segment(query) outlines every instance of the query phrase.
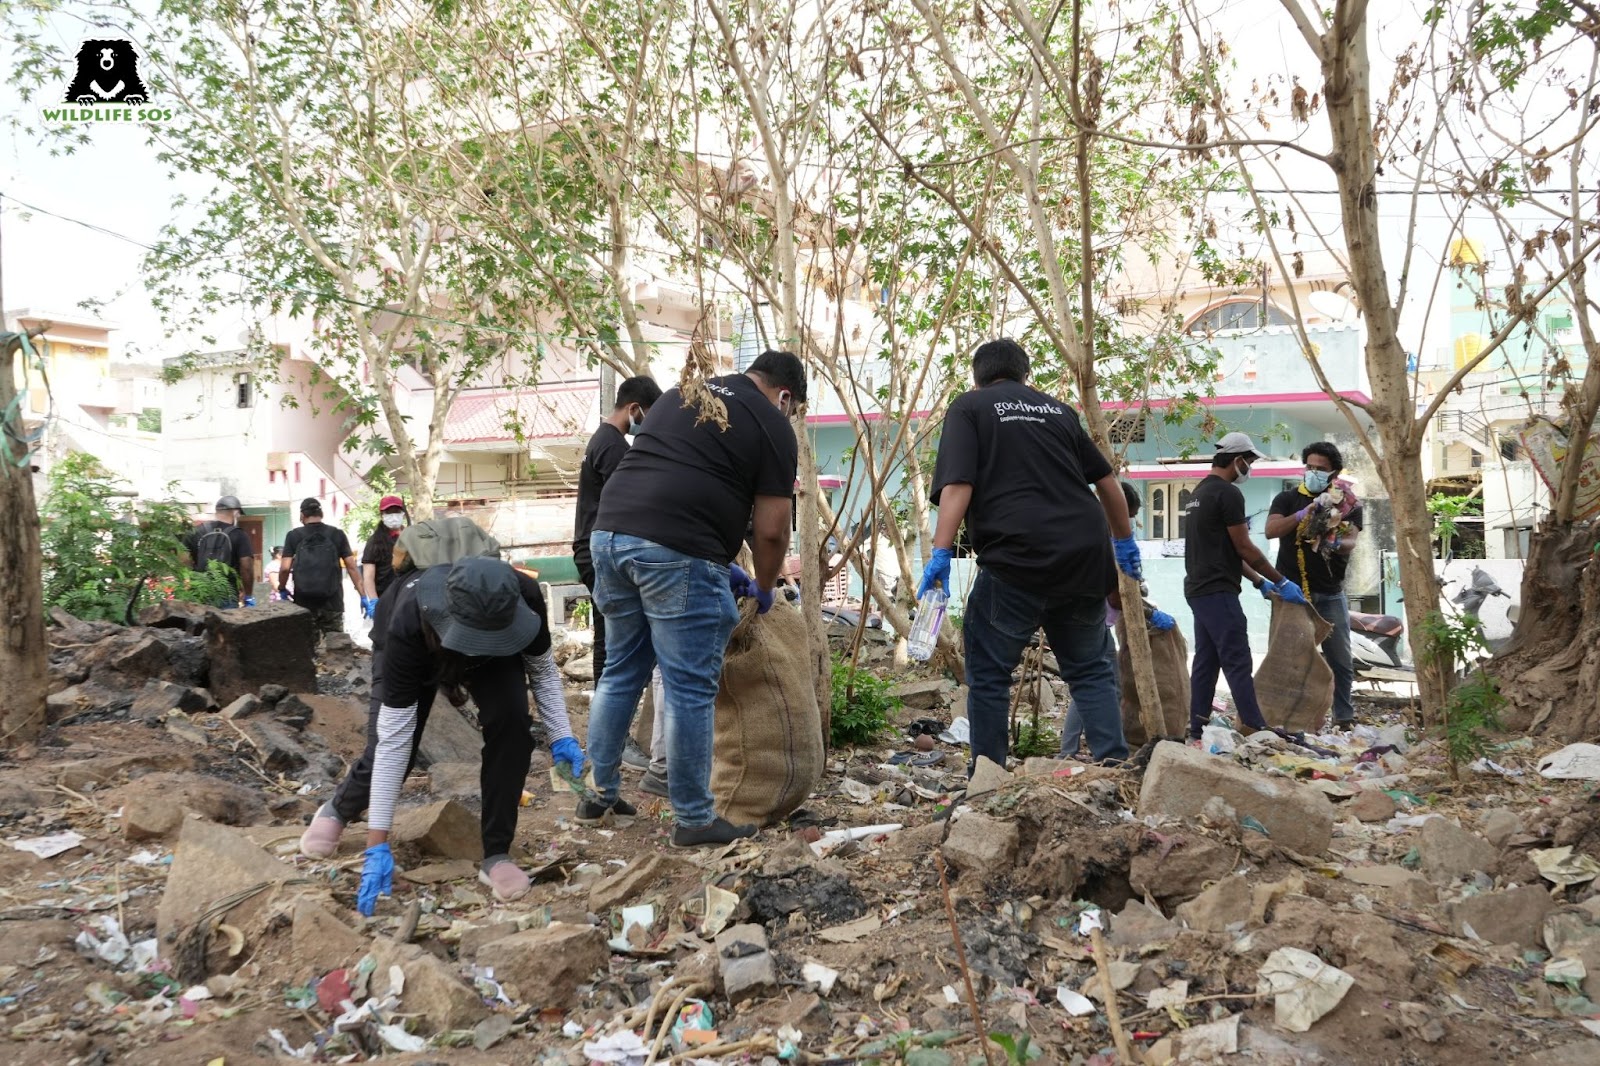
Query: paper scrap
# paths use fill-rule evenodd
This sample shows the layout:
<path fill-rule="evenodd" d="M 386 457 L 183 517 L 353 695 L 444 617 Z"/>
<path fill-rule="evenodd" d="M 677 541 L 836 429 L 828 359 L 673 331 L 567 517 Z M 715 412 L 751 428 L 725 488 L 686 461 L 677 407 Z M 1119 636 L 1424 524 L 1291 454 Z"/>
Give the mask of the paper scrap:
<path fill-rule="evenodd" d="M 1292 1032 L 1305 1032 L 1340 1003 L 1355 981 L 1350 975 L 1328 964 L 1309 952 L 1294 947 L 1283 947 L 1271 952 L 1258 973 L 1257 995 L 1274 995 L 1275 1021 L 1279 1026 Z"/>
<path fill-rule="evenodd" d="M 1075 1017 L 1080 1017 L 1094 1013 L 1096 1009 L 1093 1003 L 1089 999 L 1078 992 L 1069 989 L 1064 986 L 1057 986 L 1057 999 L 1061 1006 L 1067 1010 L 1069 1014 Z"/>
<path fill-rule="evenodd" d="M 818 939 L 832 943 L 852 943 L 882 927 L 882 921 L 875 915 L 869 915 L 851 922 L 821 930 L 816 933 Z"/>
<path fill-rule="evenodd" d="M 815 961 L 807 961 L 802 968 L 802 976 L 805 981 L 817 985 L 819 994 L 825 997 L 831 993 L 839 977 L 839 972 Z"/>
<path fill-rule="evenodd" d="M 37 837 L 11 840 L 14 849 L 32 854 L 45 859 L 51 858 L 78 847 L 83 843 L 85 838 L 75 831 L 69 830 Z"/>
<path fill-rule="evenodd" d="M 1182 1007 L 1188 996 L 1188 982 L 1184 980 L 1176 980 L 1163 987 L 1152 990 L 1147 996 L 1146 1005 L 1150 1011 Z"/>
<path fill-rule="evenodd" d="M 1241 1016 L 1234 1015 L 1219 1021 L 1193 1027 L 1181 1033 L 1179 1040 L 1180 1055 L 1183 1061 L 1203 1061 L 1238 1052 L 1238 1032 Z"/>
<path fill-rule="evenodd" d="M 1554 884 L 1562 886 L 1577 884 L 1593 880 L 1600 875 L 1600 862 L 1587 855 L 1574 853 L 1571 845 L 1529 852 L 1530 856 L 1542 878 Z"/>

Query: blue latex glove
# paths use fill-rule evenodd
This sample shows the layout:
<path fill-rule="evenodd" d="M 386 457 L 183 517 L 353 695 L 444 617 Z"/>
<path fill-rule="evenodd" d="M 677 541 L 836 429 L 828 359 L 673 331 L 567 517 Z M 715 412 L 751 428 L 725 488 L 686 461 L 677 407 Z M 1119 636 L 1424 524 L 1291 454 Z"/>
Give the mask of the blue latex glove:
<path fill-rule="evenodd" d="M 1120 570 L 1136 581 L 1142 581 L 1142 558 L 1136 539 L 1131 535 L 1126 537 L 1112 539 L 1117 564 Z"/>
<path fill-rule="evenodd" d="M 923 575 L 916 595 L 919 601 L 937 581 L 948 591 L 950 583 L 950 568 L 952 553 L 950 549 L 942 548 L 935 548 L 925 567 Z"/>
<path fill-rule="evenodd" d="M 585 755 L 579 743 L 573 737 L 565 737 L 554 741 L 551 745 L 552 756 L 557 763 L 565 763 L 570 771 L 573 778 L 581 780 L 585 769 Z"/>
<path fill-rule="evenodd" d="M 1285 577 L 1275 588 L 1276 593 L 1287 603 L 1300 604 L 1307 604 L 1308 602 L 1301 587 Z"/>
<path fill-rule="evenodd" d="M 245 607 L 252 607 L 256 606 L 256 601 L 254 597 L 248 596 L 244 598 L 243 603 Z"/>
<path fill-rule="evenodd" d="M 736 598 L 752 597 L 757 594 L 757 585 L 752 576 L 735 562 L 729 565 L 729 583 L 730 589 Z"/>
<path fill-rule="evenodd" d="M 361 601 L 361 605 L 362 613 L 364 618 L 371 619 L 374 615 L 377 602 L 376 598 L 370 598 L 362 596 Z"/>
<path fill-rule="evenodd" d="M 774 591 L 756 587 L 753 593 L 758 605 L 757 614 L 767 614 L 773 606 L 775 596 Z"/>
<path fill-rule="evenodd" d="M 288 601 L 290 597 L 287 591 L 280 589 L 276 592 L 276 598 L 281 601 Z"/>
<path fill-rule="evenodd" d="M 1156 630 L 1164 632 L 1171 630 L 1177 625 L 1174 617 L 1164 611 L 1154 610 L 1149 619 L 1149 625 Z"/>
<path fill-rule="evenodd" d="M 1263 599 L 1271 601 L 1274 597 L 1275 586 L 1270 582 L 1264 580 L 1256 587 Z"/>
<path fill-rule="evenodd" d="M 361 882 L 357 898 L 357 909 L 364 917 L 375 914 L 376 902 L 379 895 L 392 895 L 392 883 L 394 864 L 388 843 L 381 843 L 366 849 Z"/>

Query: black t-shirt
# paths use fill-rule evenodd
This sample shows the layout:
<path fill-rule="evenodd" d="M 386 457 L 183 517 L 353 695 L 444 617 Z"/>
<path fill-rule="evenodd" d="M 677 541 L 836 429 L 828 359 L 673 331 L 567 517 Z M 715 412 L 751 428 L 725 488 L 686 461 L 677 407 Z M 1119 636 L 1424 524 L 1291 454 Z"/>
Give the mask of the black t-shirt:
<path fill-rule="evenodd" d="M 332 541 L 337 557 L 335 579 L 331 595 L 312 596 L 303 592 L 297 580 L 293 582 L 292 591 L 293 602 L 309 609 L 343 609 L 344 561 L 354 554 L 344 530 L 321 522 L 303 525 L 291 530 L 286 536 L 281 555 L 284 560 L 293 559 L 309 536 L 324 537 Z M 296 568 L 291 565 L 291 578 Z"/>
<path fill-rule="evenodd" d="M 183 538 L 183 543 L 192 560 L 192 568 L 197 572 L 205 572 L 199 561 L 197 545 L 200 538 L 213 531 L 222 531 L 228 536 L 232 549 L 234 560 L 229 578 L 234 591 L 238 592 L 238 573 L 245 558 L 254 556 L 255 550 L 249 535 L 237 525 L 212 520 L 200 524 Z"/>
<path fill-rule="evenodd" d="M 1335 553 L 1330 560 L 1308 547 L 1305 556 L 1305 573 L 1302 575 L 1295 534 L 1279 538 L 1276 567 L 1284 575 L 1297 583 L 1308 584 L 1307 592 L 1331 594 L 1342 591 L 1344 578 L 1348 567 L 1348 556 Z M 1272 515 L 1291 515 L 1310 504 L 1314 498 L 1298 487 L 1279 493 L 1274 499 L 1268 512 Z M 1363 508 L 1358 504 L 1345 519 L 1357 529 L 1362 529 L 1364 520 Z"/>
<path fill-rule="evenodd" d="M 603 488 L 629 450 L 628 442 L 623 433 L 610 423 L 603 422 L 588 443 L 579 471 L 575 531 L 573 550 L 575 560 L 581 565 L 587 564 L 590 558 L 589 537 L 595 526 Z"/>
<path fill-rule="evenodd" d="M 392 564 L 394 547 L 399 531 L 393 531 L 384 526 L 381 521 L 366 541 L 360 561 L 363 566 L 370 564 L 375 566 L 375 591 L 380 598 L 392 583 L 395 577 Z"/>
<path fill-rule="evenodd" d="M 723 564 L 733 561 L 749 524 L 755 496 L 792 498 L 797 466 L 797 442 L 789 422 L 746 374 L 707 379 L 706 387 L 726 404 L 729 427 L 725 431 L 709 420 L 697 424 L 698 408 L 685 406 L 679 388 L 670 388 L 652 408 L 648 420 L 604 487 L 594 529 L 641 537 L 690 556 Z"/>
<path fill-rule="evenodd" d="M 443 581 L 450 568 L 446 565 L 406 575 L 380 602 L 374 621 L 372 636 L 374 648 L 383 651 L 383 667 L 379 696 L 386 706 L 401 708 L 417 703 L 424 689 L 432 688 L 437 680 L 439 664 L 435 653 L 429 650 L 424 635 L 422 613 L 416 597 L 416 585 L 424 580 Z M 523 600 L 539 617 L 541 626 L 531 642 L 518 655 L 541 655 L 550 650 L 552 645 L 546 605 L 537 582 L 520 571 L 516 572 Z M 476 662 L 489 662 L 489 658 L 479 658 Z"/>
<path fill-rule="evenodd" d="M 1108 522 L 1092 485 L 1112 473 L 1111 467 L 1084 430 L 1075 411 L 1062 402 L 1018 382 L 1005 380 L 961 394 L 951 405 L 943 423 L 930 500 L 937 506 L 944 486 L 963 483 L 972 485 L 972 500 L 964 521 L 979 564 L 1003 581 L 1054 595 L 1079 593 L 1096 597 L 1106 596 L 1116 582 Z"/>
<path fill-rule="evenodd" d="M 1242 561 L 1232 541 L 1229 527 L 1246 523 L 1245 501 L 1242 491 L 1235 485 L 1212 473 L 1202 480 L 1195 490 L 1189 504 L 1185 543 L 1186 576 L 1184 586 L 1185 598 L 1227 593 L 1237 596 L 1241 589 Z"/>

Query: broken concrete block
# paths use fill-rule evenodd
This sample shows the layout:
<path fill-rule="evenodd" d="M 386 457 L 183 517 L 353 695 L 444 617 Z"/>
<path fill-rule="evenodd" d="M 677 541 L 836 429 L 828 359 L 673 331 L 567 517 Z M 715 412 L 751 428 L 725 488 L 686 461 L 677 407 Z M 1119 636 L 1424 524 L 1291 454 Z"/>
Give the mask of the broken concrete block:
<path fill-rule="evenodd" d="M 1345 813 L 1363 823 L 1386 822 L 1395 815 L 1397 808 L 1395 801 L 1379 788 L 1366 788 L 1359 792 L 1344 808 Z"/>
<path fill-rule="evenodd" d="M 294 906 L 291 933 L 293 955 L 298 966 L 309 969 L 313 975 L 318 976 L 356 962 L 368 950 L 369 940 L 344 922 L 320 902 L 309 898 L 302 898 Z"/>
<path fill-rule="evenodd" d="M 968 796 L 975 797 L 1000 790 L 1013 783 L 1014 779 L 1013 775 L 1001 766 L 984 756 L 979 756 L 967 787 Z"/>
<path fill-rule="evenodd" d="M 181 829 L 185 814 L 177 803 L 167 798 L 155 796 L 143 796 L 131 799 L 123 805 L 122 822 L 124 835 L 130 842 L 164 839 Z"/>
<path fill-rule="evenodd" d="M 157 913 L 158 936 L 164 945 L 176 942 L 170 938 L 184 930 L 212 905 L 245 889 L 299 877 L 300 873 L 252 843 L 241 831 L 196 819 L 185 819 Z M 242 928 L 263 912 L 273 894 L 265 890 L 239 902 L 219 916 L 219 920 Z"/>
<path fill-rule="evenodd" d="M 906 708 L 920 710 L 932 710 L 940 708 L 946 694 L 954 690 L 954 683 L 945 679 L 937 678 L 927 680 L 908 682 L 896 686 L 890 691 L 890 695 L 900 699 Z"/>
<path fill-rule="evenodd" d="M 247 693 L 254 693 L 267 684 L 279 684 L 293 691 L 316 692 L 316 677 L 314 655 L 316 633 L 310 612 L 292 603 L 277 602 L 261 606 L 214 613 L 207 628 L 205 643 L 210 662 L 210 689 L 217 702 L 227 704 Z"/>
<path fill-rule="evenodd" d="M 1014 862 L 1020 843 L 1018 827 L 1012 822 L 996 819 L 978 812 L 968 812 L 955 821 L 942 848 L 944 859 L 958 870 L 988 876 L 1008 871 Z"/>
<path fill-rule="evenodd" d="M 1157 745 L 1145 773 L 1139 801 L 1138 815 L 1186 819 L 1198 818 L 1212 796 L 1219 796 L 1242 817 L 1254 817 L 1267 829 L 1273 842 L 1313 857 L 1326 851 L 1331 839 L 1334 810 L 1322 793 L 1283 778 L 1272 778 L 1245 768 L 1227 758 L 1214 756 L 1180 743 L 1164 742 Z"/>
<path fill-rule="evenodd" d="M 263 715 L 233 723 L 255 751 L 264 769 L 269 773 L 294 774 L 306 766 L 307 758 L 303 748 L 291 736 L 287 730 Z"/>
<path fill-rule="evenodd" d="M 1383 890 L 1389 897 L 1402 905 L 1415 908 L 1430 907 L 1438 903 L 1438 890 L 1418 873 L 1396 865 L 1381 865 L 1361 867 L 1345 867 L 1342 877 L 1359 885 Z"/>
<path fill-rule="evenodd" d="M 735 1006 L 749 999 L 774 993 L 777 987 L 776 969 L 764 928 L 754 924 L 742 924 L 725 930 L 717 936 L 715 943 L 724 990 L 728 1001 Z"/>
<path fill-rule="evenodd" d="M 1171 939 L 1181 931 L 1179 925 L 1165 918 L 1159 911 L 1136 899 L 1130 899 L 1121 911 L 1112 917 L 1107 941 L 1114 947 L 1138 949 L 1147 945 Z"/>
<path fill-rule="evenodd" d="M 483 742 L 482 734 L 463 712 L 439 699 L 431 713 L 418 747 L 419 763 L 426 768 L 439 763 L 467 763 L 476 768 L 481 765 Z"/>
<path fill-rule="evenodd" d="M 589 910 L 598 915 L 605 915 L 613 908 L 633 902 L 649 888 L 661 881 L 695 869 L 692 865 L 684 860 L 658 853 L 654 853 L 632 859 L 627 866 L 597 883 L 591 888 L 588 899 Z"/>
<path fill-rule="evenodd" d="M 1241 875 L 1233 875 L 1211 886 L 1194 899 L 1179 906 L 1175 916 L 1193 930 L 1216 933 L 1224 932 L 1230 925 L 1247 922 L 1251 914 L 1253 897 L 1250 883 Z"/>
<path fill-rule="evenodd" d="M 176 629 L 192 635 L 202 634 L 206 628 L 208 613 L 215 609 L 202 604 L 173 599 L 167 599 L 143 608 L 137 619 L 142 627 Z"/>
<path fill-rule="evenodd" d="M 581 684 L 590 683 L 594 681 L 594 668 L 592 655 L 569 659 L 561 668 L 564 676 L 568 681 Z"/>
<path fill-rule="evenodd" d="M 1479 827 L 1481 833 L 1490 844 L 1497 848 L 1503 848 L 1511 839 L 1524 831 L 1521 819 L 1510 811 L 1502 809 L 1494 809 L 1485 813 L 1480 820 Z"/>
<path fill-rule="evenodd" d="M 443 800 L 422 807 L 406 809 L 396 813 L 390 838 L 399 843 L 414 844 L 426 854 L 454 859 L 479 860 L 483 858 L 480 819 L 454 800 Z"/>
<path fill-rule="evenodd" d="M 313 708 L 295 695 L 290 694 L 273 703 L 271 708 L 273 720 L 297 732 L 303 732 L 312 720 Z"/>
<path fill-rule="evenodd" d="M 476 991 L 464 981 L 453 966 L 416 945 L 400 944 L 385 937 L 371 942 L 370 950 L 378 963 L 370 981 L 372 994 L 382 999 L 390 994 L 389 970 L 391 966 L 399 966 L 404 976 L 402 1003 L 406 1014 L 420 1016 L 428 1033 L 454 1029 L 470 1028 L 489 1014 Z"/>
<path fill-rule="evenodd" d="M 209 693 L 164 681 L 152 679 L 147 681 L 136 697 L 130 709 L 130 717 L 142 720 L 160 719 L 175 709 L 190 714 L 209 710 L 211 703 Z"/>
<path fill-rule="evenodd" d="M 1445 885 L 1477 872 L 1493 870 L 1498 858 L 1498 851 L 1487 841 L 1443 816 L 1427 819 L 1420 831 L 1418 845 L 1421 872 L 1434 884 Z"/>
<path fill-rule="evenodd" d="M 1131 860 L 1128 882 L 1137 894 L 1154 897 L 1169 906 L 1197 897 L 1209 884 L 1228 876 L 1238 862 L 1238 851 L 1195 833 L 1172 837 L 1169 848 L 1150 843 Z"/>
<path fill-rule="evenodd" d="M 554 923 L 547 927 L 530 930 L 484 944 L 477 949 L 476 961 L 480 966 L 494 967 L 496 979 L 515 987 L 513 998 L 529 1006 L 567 1009 L 575 1005 L 579 986 L 587 984 L 609 965 L 609 952 L 604 934 L 597 928 L 585 925 Z"/>
<path fill-rule="evenodd" d="M 157 675 L 168 665 L 169 655 L 167 646 L 151 633 L 141 633 L 131 640 L 118 640 L 104 660 L 105 664 L 114 670 L 131 678 L 149 678 Z"/>
<path fill-rule="evenodd" d="M 261 700 L 255 695 L 246 693 L 231 702 L 220 711 L 221 715 L 224 719 L 231 720 L 247 718 L 260 712 L 264 706 Z"/>
<path fill-rule="evenodd" d="M 517 933 L 518 929 L 516 922 L 496 922 L 485 925 L 473 926 L 462 933 L 458 946 L 459 956 L 463 958 L 474 958 L 483 946 L 504 939 Z"/>
<path fill-rule="evenodd" d="M 1482 939 L 1491 943 L 1537 947 L 1542 941 L 1545 919 L 1555 905 L 1544 888 L 1532 884 L 1509 890 L 1484 893 L 1450 904 L 1447 909 L 1452 926 L 1458 935 L 1465 935 L 1468 927 Z"/>

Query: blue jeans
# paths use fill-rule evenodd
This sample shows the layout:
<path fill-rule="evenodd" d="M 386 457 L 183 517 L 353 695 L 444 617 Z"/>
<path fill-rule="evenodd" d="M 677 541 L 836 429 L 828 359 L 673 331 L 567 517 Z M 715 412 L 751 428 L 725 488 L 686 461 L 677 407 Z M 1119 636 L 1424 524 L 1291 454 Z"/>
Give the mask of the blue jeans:
<path fill-rule="evenodd" d="M 688 556 L 639 537 L 595 530 L 590 540 L 595 576 L 594 602 L 606 620 L 606 669 L 596 684 L 587 737 L 596 786 L 604 803 L 613 803 L 619 796 L 621 756 L 639 700 L 658 661 L 664 683 L 669 792 L 677 823 L 690 829 L 705 826 L 716 818 L 710 783 L 713 755 L 715 701 L 727 642 L 739 618 L 726 565 Z"/>
<path fill-rule="evenodd" d="M 1114 647 L 1106 620 L 1104 596 L 1074 596 L 1052 601 L 1035 592 L 1004 583 L 981 567 L 965 605 L 964 627 L 969 693 L 967 703 L 973 763 L 982 755 L 1004 767 L 1009 747 L 1008 725 L 1011 678 L 1031 637 L 1042 626 L 1079 710 L 1092 754 L 1096 760 L 1125 759 L 1129 753 L 1122 732 Z"/>
<path fill-rule="evenodd" d="M 1310 593 L 1312 606 L 1334 628 L 1320 648 L 1334 675 L 1333 718 L 1336 723 L 1347 724 L 1354 720 L 1354 711 L 1352 695 L 1354 675 L 1347 599 L 1344 593 Z"/>
<path fill-rule="evenodd" d="M 1226 676 L 1241 722 L 1252 730 L 1267 728 L 1255 694 L 1253 679 L 1254 664 L 1249 642 L 1247 621 L 1237 593 L 1220 593 L 1187 599 L 1193 614 L 1195 641 L 1190 685 L 1191 699 L 1189 735 L 1198 739 L 1210 718 L 1219 672 Z"/>

